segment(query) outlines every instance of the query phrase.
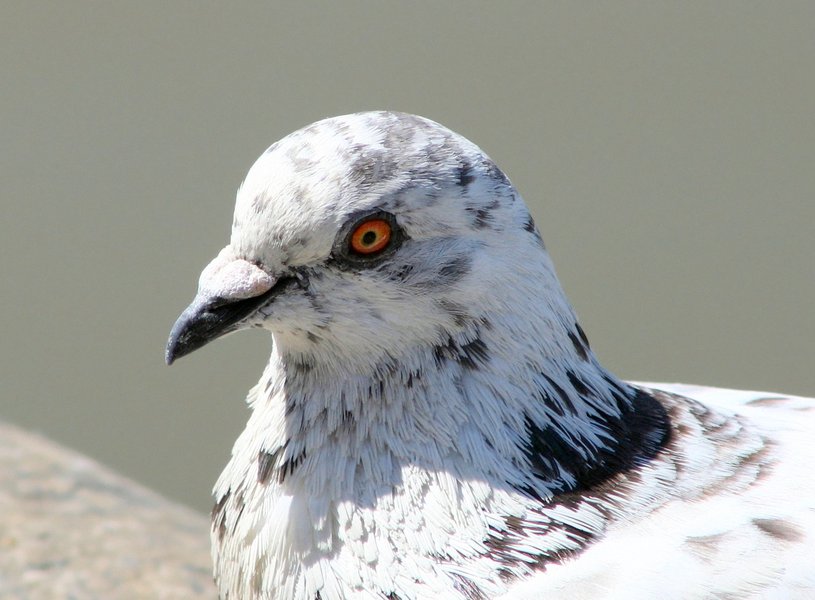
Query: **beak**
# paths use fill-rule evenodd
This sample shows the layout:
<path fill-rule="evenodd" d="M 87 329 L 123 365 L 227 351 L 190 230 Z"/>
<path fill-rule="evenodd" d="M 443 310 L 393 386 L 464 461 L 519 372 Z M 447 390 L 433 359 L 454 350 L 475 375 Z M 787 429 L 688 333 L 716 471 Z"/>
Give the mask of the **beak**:
<path fill-rule="evenodd" d="M 255 264 L 235 256 L 228 245 L 204 270 L 199 281 L 198 293 L 190 305 L 185 309 L 172 328 L 166 350 L 165 359 L 168 366 L 177 359 L 228 333 L 247 327 L 251 316 L 262 306 L 269 302 L 286 287 L 285 283 L 292 278 L 275 278 Z"/>

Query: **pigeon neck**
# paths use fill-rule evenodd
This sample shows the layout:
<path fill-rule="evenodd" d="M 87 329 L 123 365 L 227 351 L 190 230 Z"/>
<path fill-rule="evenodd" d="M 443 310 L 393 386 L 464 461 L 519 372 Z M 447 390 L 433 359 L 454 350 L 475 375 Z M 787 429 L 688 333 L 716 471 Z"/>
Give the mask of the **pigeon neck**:
<path fill-rule="evenodd" d="M 395 365 L 383 364 L 372 377 L 327 378 L 294 369 L 275 351 L 259 385 L 249 394 L 254 414 L 234 446 L 232 459 L 216 485 L 212 529 L 221 588 L 236 590 L 236 597 L 248 596 L 244 573 L 255 572 L 252 581 L 282 597 L 295 597 L 295 589 L 309 589 L 321 577 L 331 577 L 331 585 L 351 596 L 360 579 L 379 582 L 385 596 L 393 587 L 391 578 L 415 576 L 414 562 L 401 563 L 399 557 L 417 555 L 432 564 L 454 548 L 462 564 L 494 574 L 498 566 L 519 573 L 527 572 L 526 562 L 501 563 L 526 549 L 530 534 L 553 533 L 538 549 L 540 561 L 570 552 L 597 534 L 576 529 L 572 517 L 560 522 L 562 504 L 574 509 L 576 492 L 599 485 L 652 457 L 667 439 L 665 414 L 656 399 L 618 381 L 601 368 L 588 349 L 543 357 L 540 349 L 504 353 L 494 328 L 451 338 Z M 424 592 L 452 585 L 443 569 L 423 570 Z M 491 576 L 478 578 L 486 597 L 496 597 L 505 583 Z M 331 561 L 358 566 L 358 571 L 321 569 Z M 371 551 L 381 552 L 371 563 Z"/>
<path fill-rule="evenodd" d="M 343 463 L 354 470 L 353 484 L 365 478 L 373 486 L 399 488 L 400 469 L 410 466 L 431 470 L 449 470 L 457 475 L 504 483 L 542 502 L 556 494 L 585 489 L 630 466 L 636 448 L 656 449 L 661 445 L 667 429 L 664 416 L 636 390 L 607 372 L 595 359 L 579 326 L 547 345 L 561 349 L 546 356 L 540 349 L 521 349 L 511 354 L 501 348 L 509 343 L 495 335 L 496 330 L 514 335 L 511 324 L 503 323 L 497 328 L 478 327 L 450 336 L 432 348 L 378 364 L 369 374 L 338 378 L 303 369 L 302 364 L 274 354 L 261 384 L 250 428 L 267 427 L 269 413 L 278 413 L 278 430 L 254 431 L 253 438 L 264 439 L 267 452 L 276 458 L 268 464 L 279 482 L 298 471 L 303 478 L 326 477 L 327 472 L 317 465 Z M 358 468 L 371 460 L 397 466 L 386 473 Z M 336 483 L 312 482 L 308 485 L 325 492 Z M 334 488 L 329 495 L 347 495 L 350 490 Z M 300 467 L 306 457 L 312 457 L 307 468 Z"/>

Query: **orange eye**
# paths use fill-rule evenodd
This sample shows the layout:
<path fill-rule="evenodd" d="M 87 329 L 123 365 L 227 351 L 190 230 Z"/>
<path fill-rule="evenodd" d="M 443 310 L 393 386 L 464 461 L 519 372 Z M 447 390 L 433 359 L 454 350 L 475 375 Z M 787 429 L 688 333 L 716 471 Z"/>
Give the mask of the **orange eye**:
<path fill-rule="evenodd" d="M 392 229 L 388 221 L 381 219 L 372 219 L 363 223 L 356 228 L 351 235 L 350 244 L 352 251 L 359 254 L 368 255 L 381 251 L 387 246 L 391 238 Z"/>

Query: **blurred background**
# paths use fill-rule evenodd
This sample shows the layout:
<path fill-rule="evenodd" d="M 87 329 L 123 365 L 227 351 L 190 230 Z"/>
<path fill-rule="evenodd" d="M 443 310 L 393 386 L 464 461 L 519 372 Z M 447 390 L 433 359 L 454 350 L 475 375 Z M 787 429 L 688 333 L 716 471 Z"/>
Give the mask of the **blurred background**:
<path fill-rule="evenodd" d="M 235 191 L 252 162 L 273 140 L 322 117 L 382 107 L 417 113 L 444 123 L 478 143 L 505 170 L 532 209 L 563 283 L 601 360 L 624 378 L 695 383 L 815 395 L 815 2 L 411 2 L 346 1 L 301 3 L 131 2 L 4 2 L 0 24 L 0 203 L 0 320 L 0 418 L 39 431 L 203 512 L 210 508 L 209 492 L 249 414 L 243 400 L 267 360 L 271 340 L 260 331 L 231 336 L 167 368 L 162 359 L 170 325 L 194 295 L 199 270 L 228 242 Z"/>

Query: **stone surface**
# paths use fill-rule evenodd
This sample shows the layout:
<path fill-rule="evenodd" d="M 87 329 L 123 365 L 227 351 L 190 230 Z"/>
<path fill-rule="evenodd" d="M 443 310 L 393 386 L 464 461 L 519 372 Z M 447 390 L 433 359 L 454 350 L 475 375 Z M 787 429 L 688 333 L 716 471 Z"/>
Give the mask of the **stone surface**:
<path fill-rule="evenodd" d="M 133 482 L 112 472 L 89 458 L 8 424 L 0 423 L 0 598 L 31 599 L 129 599 L 213 599 L 217 596 L 211 577 L 207 518 L 169 501 Z"/>

